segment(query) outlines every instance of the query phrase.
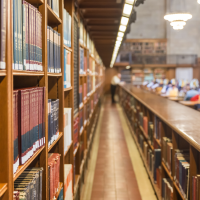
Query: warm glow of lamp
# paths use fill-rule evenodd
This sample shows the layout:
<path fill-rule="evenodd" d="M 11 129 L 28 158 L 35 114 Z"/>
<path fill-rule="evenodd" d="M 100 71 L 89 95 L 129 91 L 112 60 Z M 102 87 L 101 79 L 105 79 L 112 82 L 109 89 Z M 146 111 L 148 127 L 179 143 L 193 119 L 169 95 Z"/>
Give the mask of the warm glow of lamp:
<path fill-rule="evenodd" d="M 120 32 L 118 32 L 118 37 L 123 37 L 124 35 L 124 33 Z"/>
<path fill-rule="evenodd" d="M 136 1 L 134 0 L 127 0 L 124 2 L 132 5 L 134 5 L 132 4 Z"/>
<path fill-rule="evenodd" d="M 121 32 L 125 32 L 126 28 L 126 26 L 122 25 L 120 25 L 119 29 Z"/>
<path fill-rule="evenodd" d="M 121 20 L 121 24 L 127 26 L 129 20 L 130 19 L 126 17 L 122 17 Z"/>
<path fill-rule="evenodd" d="M 125 15 L 130 16 L 130 15 L 132 11 L 133 6 L 129 4 L 125 3 L 123 11 L 124 16 Z"/>
<path fill-rule="evenodd" d="M 122 41 L 122 38 L 121 37 L 117 37 L 117 41 Z"/>

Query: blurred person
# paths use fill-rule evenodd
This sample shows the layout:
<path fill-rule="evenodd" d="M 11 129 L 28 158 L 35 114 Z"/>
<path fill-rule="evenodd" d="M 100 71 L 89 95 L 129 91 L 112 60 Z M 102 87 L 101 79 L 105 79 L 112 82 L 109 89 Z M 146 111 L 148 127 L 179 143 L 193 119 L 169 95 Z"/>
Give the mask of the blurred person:
<path fill-rule="evenodd" d="M 199 87 L 199 85 L 198 80 L 193 79 L 190 84 L 191 85 L 188 85 L 186 86 L 191 88 L 188 90 L 184 99 L 186 101 L 190 101 L 192 97 L 197 96 L 195 95 L 199 95 L 199 92 L 197 91 Z"/>
<path fill-rule="evenodd" d="M 117 86 L 121 81 L 121 74 L 119 73 L 113 77 L 111 81 L 111 94 L 112 104 L 116 103 L 114 99 L 115 93 Z"/>
<path fill-rule="evenodd" d="M 176 80 L 174 79 L 172 79 L 166 94 L 167 94 L 167 96 L 173 97 L 177 97 L 178 95 L 178 88 L 176 86 Z"/>

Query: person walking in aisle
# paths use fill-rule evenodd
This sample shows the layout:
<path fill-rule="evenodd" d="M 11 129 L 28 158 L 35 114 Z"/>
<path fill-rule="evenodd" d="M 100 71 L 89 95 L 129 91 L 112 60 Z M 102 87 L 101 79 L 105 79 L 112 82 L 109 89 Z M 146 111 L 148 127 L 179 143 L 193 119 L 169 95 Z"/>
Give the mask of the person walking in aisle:
<path fill-rule="evenodd" d="M 111 92 L 112 104 L 116 103 L 114 99 L 116 89 L 117 85 L 121 82 L 120 78 L 121 80 L 121 74 L 119 73 L 113 77 L 111 81 Z"/>

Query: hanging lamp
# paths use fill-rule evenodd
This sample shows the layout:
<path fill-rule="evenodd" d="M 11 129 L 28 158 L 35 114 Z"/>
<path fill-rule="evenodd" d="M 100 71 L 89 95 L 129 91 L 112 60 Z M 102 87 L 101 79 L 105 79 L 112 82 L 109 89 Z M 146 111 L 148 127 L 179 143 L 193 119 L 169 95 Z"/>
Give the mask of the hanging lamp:
<path fill-rule="evenodd" d="M 200 4 L 200 0 L 196 0 L 198 1 L 196 2 Z"/>
<path fill-rule="evenodd" d="M 171 26 L 172 26 L 174 30 L 182 30 L 186 24 L 187 21 L 192 18 L 192 15 L 190 13 L 186 12 L 185 5 L 185 0 L 170 0 L 170 12 L 165 15 L 164 18 L 165 20 L 169 21 Z M 172 7 L 172 2 L 176 3 L 177 4 L 173 5 L 173 10 Z"/>

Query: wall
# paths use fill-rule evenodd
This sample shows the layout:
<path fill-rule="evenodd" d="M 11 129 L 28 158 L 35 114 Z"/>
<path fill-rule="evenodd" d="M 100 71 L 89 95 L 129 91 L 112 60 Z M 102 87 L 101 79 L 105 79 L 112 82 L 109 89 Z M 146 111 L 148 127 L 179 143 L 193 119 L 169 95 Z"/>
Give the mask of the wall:
<path fill-rule="evenodd" d="M 137 13 L 137 17 L 136 22 L 131 24 L 131 29 L 130 34 L 127 35 L 127 39 L 144 39 L 163 38 L 167 38 L 168 42 L 167 43 L 167 54 L 196 54 L 200 58 L 200 6 L 197 2 L 197 0 L 166 0 L 166 6 L 165 4 L 165 0 L 146 0 L 145 2 L 135 9 Z M 167 22 L 164 20 L 164 16 L 166 13 L 166 11 L 172 11 L 179 10 L 181 2 L 185 2 L 185 7 L 186 11 L 187 11 L 193 15 L 192 19 L 189 20 L 183 30 L 178 31 L 173 29 L 168 21 Z M 169 2 L 173 2 L 170 7 Z"/>
<path fill-rule="evenodd" d="M 139 5 L 141 6 L 133 8 L 136 10 L 137 15 L 136 22 L 131 24 L 131 29 L 130 34 L 127 35 L 127 39 L 144 39 L 142 38 L 148 39 L 161 38 L 165 38 L 165 21 L 163 17 L 165 13 L 165 0 L 146 0 L 144 3 Z"/>
<path fill-rule="evenodd" d="M 118 72 L 118 70 L 114 68 L 107 68 L 105 72 L 105 76 L 104 89 L 105 94 L 106 93 L 110 93 L 110 84 L 113 76 L 117 74 Z"/>

